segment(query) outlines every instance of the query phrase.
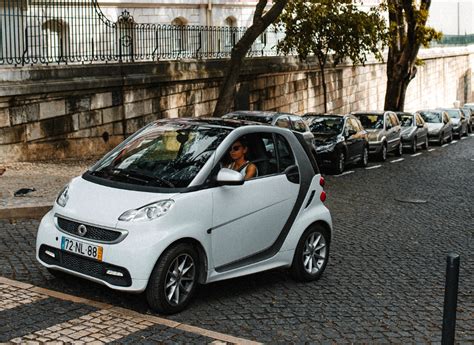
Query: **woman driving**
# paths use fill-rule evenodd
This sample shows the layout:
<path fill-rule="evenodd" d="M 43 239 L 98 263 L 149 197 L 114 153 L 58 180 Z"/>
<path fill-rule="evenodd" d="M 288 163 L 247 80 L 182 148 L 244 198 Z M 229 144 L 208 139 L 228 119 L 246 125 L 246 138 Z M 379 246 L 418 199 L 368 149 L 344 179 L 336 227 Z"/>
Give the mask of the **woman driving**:
<path fill-rule="evenodd" d="M 226 167 L 233 170 L 240 172 L 244 176 L 245 180 L 250 179 L 258 175 L 258 170 L 256 165 L 247 160 L 246 155 L 248 150 L 248 146 L 245 140 L 242 138 L 234 142 L 230 148 L 229 152 L 232 162 Z"/>

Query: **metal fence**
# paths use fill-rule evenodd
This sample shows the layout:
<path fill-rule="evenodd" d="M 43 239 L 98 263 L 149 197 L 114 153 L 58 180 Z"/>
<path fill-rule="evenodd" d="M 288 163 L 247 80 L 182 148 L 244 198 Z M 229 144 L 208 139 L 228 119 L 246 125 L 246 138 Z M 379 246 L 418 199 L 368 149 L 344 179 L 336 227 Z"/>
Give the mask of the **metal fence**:
<path fill-rule="evenodd" d="M 140 61 L 167 59 L 192 58 L 197 59 L 229 57 L 232 48 L 245 32 L 246 27 L 223 27 L 185 26 L 136 23 L 128 11 L 123 11 L 115 23 L 103 14 L 96 0 L 50 0 L 46 1 L 32 0 L 0 0 L 0 65 L 58 64 L 95 62 Z M 249 52 L 250 56 L 276 55 L 276 43 L 283 37 L 283 33 L 272 27 L 258 38 Z"/>
<path fill-rule="evenodd" d="M 442 46 L 461 45 L 465 45 L 474 44 L 474 34 L 469 34 L 471 35 L 443 35 L 442 39 L 438 42 L 434 42 L 433 46 L 437 45 L 438 46 Z"/>

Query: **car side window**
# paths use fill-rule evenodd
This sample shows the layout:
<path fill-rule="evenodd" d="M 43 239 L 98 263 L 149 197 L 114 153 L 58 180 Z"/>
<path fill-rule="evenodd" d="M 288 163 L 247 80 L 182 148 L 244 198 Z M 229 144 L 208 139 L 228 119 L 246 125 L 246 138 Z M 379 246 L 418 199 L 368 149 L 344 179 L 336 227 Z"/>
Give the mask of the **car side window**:
<path fill-rule="evenodd" d="M 302 119 L 292 119 L 293 126 L 295 131 L 301 132 L 303 133 L 307 131 L 306 125 Z"/>
<path fill-rule="evenodd" d="M 416 114 L 416 122 L 417 126 L 420 125 L 424 125 L 424 121 L 419 114 Z"/>
<path fill-rule="evenodd" d="M 388 114 L 386 115 L 385 116 L 385 121 L 386 129 L 391 129 L 392 127 L 391 118 L 390 120 L 390 115 Z"/>
<path fill-rule="evenodd" d="M 361 127 L 360 127 L 358 122 L 356 122 L 358 121 L 352 118 L 350 118 L 349 121 L 354 130 L 354 131 L 358 132 L 361 131 Z"/>
<path fill-rule="evenodd" d="M 277 134 L 276 136 L 275 134 L 276 140 L 276 144 L 278 155 L 278 172 L 282 172 L 288 167 L 295 164 L 295 160 L 290 146 L 286 140 L 283 136 Z"/>
<path fill-rule="evenodd" d="M 351 120 L 352 119 L 347 119 L 345 124 L 344 135 L 348 135 L 350 130 L 354 131 L 355 129 Z"/>
<path fill-rule="evenodd" d="M 391 120 L 392 126 L 396 126 L 399 125 L 399 121 L 397 116 L 393 114 L 390 114 L 390 118 Z"/>
<path fill-rule="evenodd" d="M 283 128 L 291 128 L 290 120 L 289 120 L 288 116 L 281 116 L 283 117 L 279 117 L 275 123 L 275 126 Z"/>

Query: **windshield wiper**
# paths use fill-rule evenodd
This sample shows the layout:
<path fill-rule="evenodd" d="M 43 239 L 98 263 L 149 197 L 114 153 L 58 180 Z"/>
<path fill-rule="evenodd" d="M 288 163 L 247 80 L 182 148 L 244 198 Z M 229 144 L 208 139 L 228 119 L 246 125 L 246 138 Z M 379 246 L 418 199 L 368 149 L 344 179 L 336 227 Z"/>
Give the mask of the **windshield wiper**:
<path fill-rule="evenodd" d="M 106 171 L 110 173 L 113 176 L 119 175 L 142 182 L 147 184 L 151 182 L 159 182 L 166 185 L 171 188 L 175 188 L 174 184 L 167 180 L 160 177 L 156 176 L 149 175 L 139 171 L 131 169 L 130 170 L 126 169 L 116 168 L 108 168 Z M 102 172 L 101 170 L 96 172 Z"/>

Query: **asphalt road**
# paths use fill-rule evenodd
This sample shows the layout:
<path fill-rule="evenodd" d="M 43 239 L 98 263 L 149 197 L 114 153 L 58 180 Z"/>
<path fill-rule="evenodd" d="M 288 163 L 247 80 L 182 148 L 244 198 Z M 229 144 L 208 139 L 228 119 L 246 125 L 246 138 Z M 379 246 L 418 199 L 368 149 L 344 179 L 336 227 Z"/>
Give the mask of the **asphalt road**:
<path fill-rule="evenodd" d="M 326 175 L 328 199 L 326 203 L 332 213 L 335 231 L 328 267 L 319 282 L 299 283 L 293 281 L 285 270 L 281 269 L 202 286 L 189 309 L 169 319 L 240 337 L 269 343 L 334 342 L 398 342 L 440 342 L 442 321 L 446 256 L 450 251 L 461 255 L 461 263 L 456 330 L 456 340 L 461 343 L 474 343 L 474 136 L 443 147 L 431 146 L 432 151 L 419 151 L 420 155 L 404 154 L 402 159 L 391 155 L 386 163 L 371 162 L 368 168 L 346 168 L 350 171 L 338 176 Z M 60 279 L 54 278 L 34 260 L 35 237 L 38 221 L 25 221 L 12 224 L 0 220 L 0 275 L 5 277 L 128 308 L 144 313 L 151 313 L 143 296 L 120 293 L 90 282 L 76 278 Z"/>

